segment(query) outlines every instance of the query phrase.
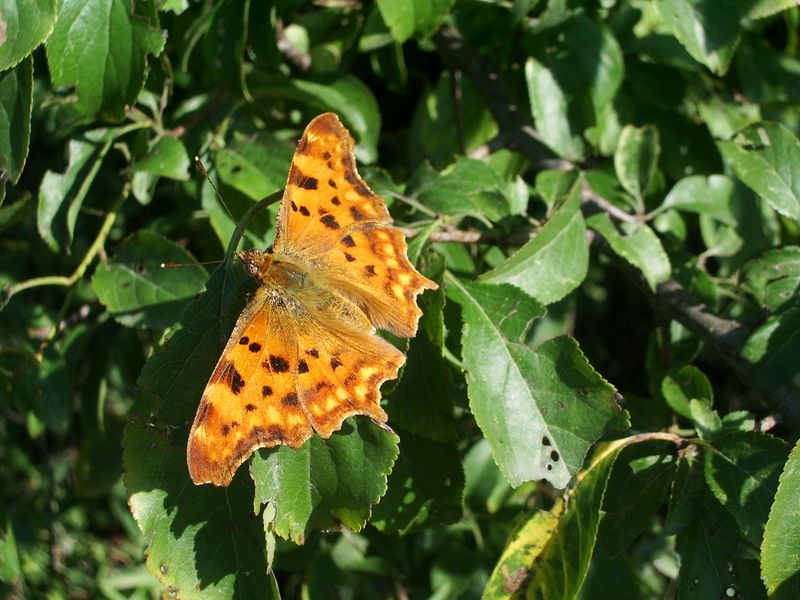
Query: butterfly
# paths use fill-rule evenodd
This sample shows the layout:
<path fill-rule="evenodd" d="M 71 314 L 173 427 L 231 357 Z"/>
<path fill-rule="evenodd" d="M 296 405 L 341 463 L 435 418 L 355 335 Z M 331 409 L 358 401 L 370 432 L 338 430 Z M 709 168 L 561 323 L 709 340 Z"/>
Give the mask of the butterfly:
<path fill-rule="evenodd" d="M 376 334 L 376 326 L 402 337 L 414 337 L 421 314 L 415 299 L 426 289 L 437 289 L 438 285 L 421 275 L 408 260 L 405 235 L 394 226 L 385 204 L 367 185 L 356 171 L 353 139 L 334 113 L 324 113 L 311 121 L 300 139 L 291 164 L 276 223 L 276 236 L 271 250 L 243 250 L 237 256 L 259 285 L 239 317 L 204 391 L 189 436 L 187 454 L 189 473 L 194 484 L 228 485 L 237 469 L 257 448 L 284 445 L 297 449 L 315 433 L 326 439 L 351 415 L 366 415 L 379 424 L 387 423 L 387 415 L 380 405 L 380 385 L 396 377 L 406 358 L 402 352 Z"/>

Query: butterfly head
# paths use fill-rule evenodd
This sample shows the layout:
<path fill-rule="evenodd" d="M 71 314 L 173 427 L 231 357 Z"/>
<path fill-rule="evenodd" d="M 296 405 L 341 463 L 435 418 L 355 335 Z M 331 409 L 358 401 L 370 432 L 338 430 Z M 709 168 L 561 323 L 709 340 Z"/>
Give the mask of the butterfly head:
<path fill-rule="evenodd" d="M 268 270 L 272 262 L 273 255 L 270 249 L 263 251 L 253 249 L 249 249 L 237 253 L 237 257 L 241 261 L 248 273 L 259 281 L 262 281 Z"/>

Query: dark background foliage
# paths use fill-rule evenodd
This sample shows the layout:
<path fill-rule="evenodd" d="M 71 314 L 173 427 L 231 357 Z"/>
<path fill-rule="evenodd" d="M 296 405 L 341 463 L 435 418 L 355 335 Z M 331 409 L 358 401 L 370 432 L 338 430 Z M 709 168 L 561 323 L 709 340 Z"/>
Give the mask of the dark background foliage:
<path fill-rule="evenodd" d="M 794 447 L 800 422 L 798 379 L 800 254 L 800 10 L 793 0 L 531 0 L 225 1 L 37 0 L 7 3 L 0 14 L 0 292 L 0 484 L 0 586 L 8 597 L 94 598 L 310 596 L 372 597 L 695 598 L 793 598 L 800 595 L 800 457 Z M 394 434 L 356 417 L 328 440 L 312 439 L 301 449 L 260 450 L 226 489 L 192 486 L 185 465 L 186 435 L 203 388 L 251 284 L 231 256 L 235 246 L 265 248 L 271 243 L 276 207 L 256 204 L 283 187 L 295 142 L 309 119 L 324 111 L 336 112 L 355 137 L 360 171 L 409 237 L 409 257 L 442 288 L 419 298 L 425 313 L 416 339 L 400 343 L 409 358 L 400 380 L 382 387 Z M 233 218 L 189 158 L 200 156 Z"/>

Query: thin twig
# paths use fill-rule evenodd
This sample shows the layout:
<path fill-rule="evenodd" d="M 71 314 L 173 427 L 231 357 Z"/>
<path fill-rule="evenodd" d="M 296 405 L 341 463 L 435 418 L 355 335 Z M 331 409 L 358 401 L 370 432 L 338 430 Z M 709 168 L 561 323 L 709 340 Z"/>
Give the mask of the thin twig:
<path fill-rule="evenodd" d="M 636 215 L 632 215 L 619 208 L 604 198 L 595 193 L 588 185 L 585 185 L 581 193 L 581 198 L 584 203 L 593 203 L 607 213 L 621 221 L 636 223 L 640 222 L 644 219 Z"/>

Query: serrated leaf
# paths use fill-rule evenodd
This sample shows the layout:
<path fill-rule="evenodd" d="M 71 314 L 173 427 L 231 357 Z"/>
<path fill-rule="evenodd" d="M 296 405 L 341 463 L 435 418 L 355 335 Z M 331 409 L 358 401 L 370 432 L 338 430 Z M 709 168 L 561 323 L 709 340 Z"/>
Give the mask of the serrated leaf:
<path fill-rule="evenodd" d="M 741 351 L 742 356 L 755 366 L 753 376 L 754 384 L 763 389 L 773 389 L 796 377 L 800 368 L 797 358 L 800 354 L 800 301 L 795 297 L 792 301 L 783 305 L 750 335 Z"/>
<path fill-rule="evenodd" d="M 0 73 L 0 166 L 6 172 L 0 179 L 0 185 L 4 186 L 6 181 L 17 183 L 26 161 L 29 148 L 31 125 L 31 114 L 33 95 L 33 61 L 32 57 L 23 61 L 13 69 Z"/>
<path fill-rule="evenodd" d="M 767 308 L 774 311 L 797 296 L 800 289 L 800 246 L 787 246 L 786 247 L 767 250 L 760 257 L 753 259 L 746 264 L 742 270 L 743 277 L 760 303 Z"/>
<path fill-rule="evenodd" d="M 722 175 L 701 176 L 697 175 L 684 178 L 676 183 L 665 198 L 659 210 L 674 208 L 683 211 L 706 215 L 729 225 L 736 225 L 736 216 L 732 213 L 730 205 L 734 189 L 734 184 L 732 180 Z"/>
<path fill-rule="evenodd" d="M 162 32 L 152 29 L 145 20 L 131 14 L 125 0 L 66 0 L 59 5 L 58 21 L 47 43 L 47 58 L 53 84 L 57 86 L 75 86 L 79 98 L 74 106 L 84 115 L 116 120 L 122 119 L 127 106 L 133 104 L 142 88 L 147 74 L 147 55 L 158 55 L 164 47 L 165 37 Z"/>
<path fill-rule="evenodd" d="M 567 199 L 537 233 L 534 237 L 497 267 L 481 276 L 480 281 L 488 283 L 507 283 L 517 286 L 545 305 L 558 301 L 580 285 L 587 273 L 589 253 L 585 225 L 580 209 L 583 182 L 580 178 L 572 187 Z"/>
<path fill-rule="evenodd" d="M 733 141 L 721 141 L 716 143 L 738 178 L 770 204 L 779 213 L 795 220 L 800 220 L 800 142 L 791 131 L 782 124 L 763 122 L 749 127 L 738 134 Z"/>
<path fill-rule="evenodd" d="M 645 223 L 620 223 L 620 233 L 607 213 L 598 213 L 586 219 L 587 225 L 604 237 L 614 251 L 631 264 L 641 270 L 651 289 L 655 289 L 657 284 L 669 278 L 671 273 L 671 264 L 657 236 Z"/>
<path fill-rule="evenodd" d="M 177 138 L 166 136 L 156 141 L 144 157 L 129 167 L 132 172 L 140 172 L 169 178 L 177 180 L 187 180 L 189 176 L 188 171 L 190 164 L 189 158 L 184 144 Z"/>
<path fill-rule="evenodd" d="M 761 547 L 761 573 L 770 597 L 782 600 L 800 596 L 800 441 L 790 454 L 788 459 L 783 467 L 778 488 L 768 518 Z"/>
<path fill-rule="evenodd" d="M 162 329 L 174 323 L 192 297 L 203 289 L 208 278 L 206 271 L 199 265 L 192 265 L 194 258 L 182 247 L 149 230 L 141 230 L 126 238 L 115 251 L 112 259 L 98 266 L 92 279 L 92 284 L 100 302 L 104 304 L 117 321 L 129 327 L 148 327 L 154 329 Z M 183 264 L 187 266 L 162 269 L 161 264 L 165 262 Z"/>
<path fill-rule="evenodd" d="M 454 215 L 469 215 L 482 220 L 497 221 L 510 213 L 510 206 L 506 194 L 508 189 L 505 181 L 484 162 L 461 156 L 456 162 L 437 176 L 428 169 L 428 173 L 418 172 L 409 184 L 408 193 L 413 194 L 417 200 L 427 207 L 443 214 Z"/>
<path fill-rule="evenodd" d="M 56 20 L 56 8 L 57 4 L 55 0 L 36 0 L 19 2 L 4 2 L 0 14 L 0 28 L 3 33 L 3 42 L 0 46 L 0 72 L 15 66 L 22 60 L 30 55 L 34 49 L 44 42 L 53 30 Z"/>
<path fill-rule="evenodd" d="M 341 429 L 325 441 L 315 435 L 297 450 L 284 446 L 268 450 L 262 449 L 255 454 L 250 465 L 250 473 L 256 485 L 256 503 L 273 503 L 277 511 L 274 527 L 274 533 L 298 543 L 303 543 L 307 534 L 317 528 L 330 529 L 339 523 L 354 531 L 361 530 L 370 516 L 372 504 L 376 503 L 386 491 L 387 477 L 397 457 L 399 438 L 363 416 L 347 419 Z"/>
<path fill-rule="evenodd" d="M 77 215 L 105 156 L 108 151 L 115 136 L 115 130 L 99 129 L 85 133 L 82 138 L 70 141 L 68 146 L 69 162 L 63 174 L 46 171 L 40 186 L 37 215 L 37 224 L 40 235 L 54 252 L 63 251 L 69 252 Z"/>
<path fill-rule="evenodd" d="M 704 473 L 709 487 L 718 500 L 735 519 L 744 537 L 757 547 L 761 545 L 764 529 L 777 488 L 779 475 L 789 451 L 784 442 L 769 435 L 758 432 L 733 432 L 712 439 L 712 447 L 706 452 Z"/>
<path fill-rule="evenodd" d="M 691 500 L 695 505 L 695 517 L 690 524 L 679 532 L 676 538 L 676 548 L 681 562 L 678 580 L 678 599 L 692 600 L 696 598 L 726 598 L 745 600 L 766 598 L 766 592 L 758 576 L 758 566 L 749 554 L 733 519 L 719 504 L 708 489 L 704 486 L 698 488 L 697 493 Z"/>
<path fill-rule="evenodd" d="M 507 284 L 494 285 L 461 282 L 449 274 L 446 278 L 448 295 L 462 306 L 464 324 L 462 350 L 471 409 L 491 447 L 495 460 L 512 485 L 517 486 L 526 481 L 544 478 L 557 488 L 563 488 L 580 468 L 590 446 L 609 428 L 620 426 L 621 412 L 614 399 L 615 389 L 593 370 L 572 338 L 564 337 L 549 340 L 534 350 L 524 344 L 524 338 L 531 323 L 543 314 L 542 307 L 522 291 Z"/>
<path fill-rule="evenodd" d="M 147 545 L 146 562 L 149 571 L 160 580 L 170 595 L 183 598 L 232 597 L 248 598 L 265 596 L 271 588 L 265 562 L 265 542 L 259 519 L 253 517 L 248 507 L 252 506 L 252 484 L 244 474 L 239 474 L 228 488 L 191 485 L 186 464 L 186 426 L 180 432 L 136 418 L 127 425 L 124 434 L 124 481 L 129 497 L 130 508 Z"/>
<path fill-rule="evenodd" d="M 220 179 L 228 185 L 237 189 L 254 200 L 259 200 L 282 188 L 285 184 L 294 149 L 293 144 L 287 140 L 282 140 L 273 135 L 260 133 L 254 136 L 236 140 L 217 152 L 216 163 Z"/>
<path fill-rule="evenodd" d="M 660 153 L 660 144 L 658 131 L 654 126 L 650 125 L 639 128 L 628 125 L 623 128 L 614 156 L 614 165 L 617 176 L 624 189 L 633 196 L 641 201 L 655 175 Z"/>
<path fill-rule="evenodd" d="M 603 500 L 609 476 L 620 451 L 629 443 L 629 438 L 614 442 L 602 450 L 587 469 L 580 473 L 577 483 L 565 500 L 561 499 L 548 511 L 540 510 L 519 528 L 505 549 L 492 574 L 484 592 L 486 598 L 518 597 L 556 599 L 570 599 L 575 597 L 584 581 L 595 545 Z"/>
<path fill-rule="evenodd" d="M 676 37 L 694 59 L 706 66 L 717 75 L 724 75 L 727 71 L 740 39 L 741 29 L 739 12 L 736 0 L 716 0 L 712 3 L 701 0 L 655 0 L 655 6 L 660 17 L 669 26 Z"/>

